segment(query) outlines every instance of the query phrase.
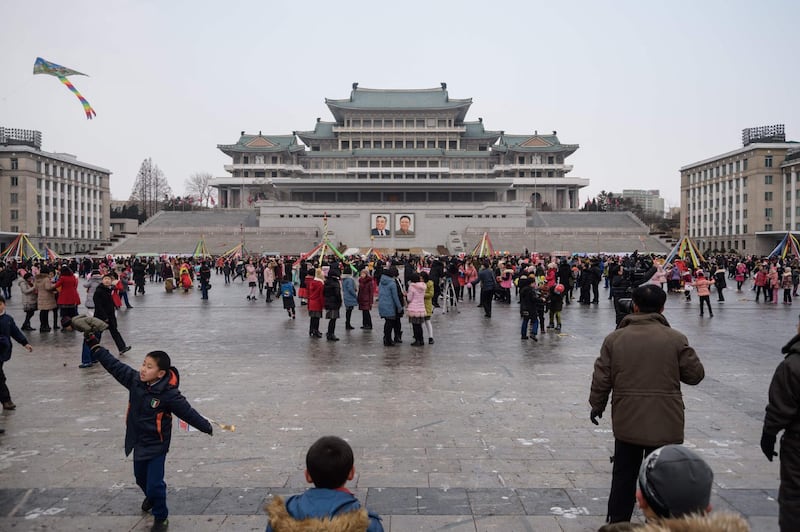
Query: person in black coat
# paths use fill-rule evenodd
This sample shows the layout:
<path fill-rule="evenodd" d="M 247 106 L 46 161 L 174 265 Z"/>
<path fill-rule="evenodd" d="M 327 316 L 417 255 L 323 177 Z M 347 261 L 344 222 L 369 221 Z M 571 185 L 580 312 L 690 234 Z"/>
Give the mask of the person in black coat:
<path fill-rule="evenodd" d="M 144 295 L 145 291 L 144 287 L 145 283 L 146 271 L 146 266 L 140 260 L 136 259 L 131 267 L 132 271 L 132 275 L 135 286 L 134 295 L 140 294 Z"/>
<path fill-rule="evenodd" d="M 572 288 L 573 284 L 572 271 L 570 266 L 566 259 L 562 258 L 559 264 L 557 272 L 557 277 L 558 283 L 562 284 L 565 288 L 563 296 L 565 304 L 569 305 L 570 303 Z"/>
<path fill-rule="evenodd" d="M 328 341 L 337 341 L 340 339 L 335 336 L 335 327 L 343 301 L 340 280 L 340 274 L 339 270 L 335 268 L 331 268 L 328 272 L 323 288 L 324 308 L 326 311 L 326 317 L 329 321 L 326 337 Z"/>
<path fill-rule="evenodd" d="M 108 329 L 121 355 L 132 349 L 125 342 L 117 328 L 117 323 L 115 313 L 115 308 L 112 297 L 112 289 L 113 277 L 109 274 L 103 275 L 102 284 L 97 287 L 93 297 L 93 301 L 95 306 L 94 317 L 100 319 L 108 324 Z"/>

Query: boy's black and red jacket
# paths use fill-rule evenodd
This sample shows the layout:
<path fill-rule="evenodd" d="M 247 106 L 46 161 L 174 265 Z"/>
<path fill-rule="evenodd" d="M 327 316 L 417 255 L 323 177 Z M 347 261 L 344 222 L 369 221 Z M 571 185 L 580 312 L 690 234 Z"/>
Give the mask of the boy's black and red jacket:
<path fill-rule="evenodd" d="M 134 460 L 146 460 L 168 452 L 171 439 L 173 414 L 199 430 L 208 434 L 212 434 L 212 427 L 209 421 L 199 414 L 179 391 L 179 374 L 176 368 L 171 367 L 165 376 L 151 386 L 141 381 L 139 371 L 121 362 L 102 346 L 98 346 L 93 349 L 93 355 L 115 379 L 129 390 L 129 403 L 126 418 L 125 455 L 134 452 Z"/>

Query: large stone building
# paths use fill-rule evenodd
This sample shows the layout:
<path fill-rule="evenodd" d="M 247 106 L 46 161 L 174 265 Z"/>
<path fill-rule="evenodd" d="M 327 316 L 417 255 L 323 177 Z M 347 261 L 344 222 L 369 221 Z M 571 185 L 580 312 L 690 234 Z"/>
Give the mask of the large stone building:
<path fill-rule="evenodd" d="M 91 250 L 98 244 L 109 240 L 110 192 L 110 170 L 80 161 L 73 155 L 65 153 L 51 153 L 41 150 L 42 136 L 39 131 L 0 127 L 0 248 L 5 248 L 18 233 L 26 233 L 33 244 L 41 251 L 47 246 L 58 253 L 67 255 Z"/>
<path fill-rule="evenodd" d="M 289 135 L 242 134 L 236 143 L 217 146 L 233 160 L 224 168 L 231 176 L 212 179 L 211 185 L 217 188 L 222 208 L 259 207 L 261 227 L 293 227 L 304 224 L 313 225 L 327 213 L 328 227 L 337 240 L 353 245 L 395 248 L 430 247 L 442 243 L 472 226 L 524 228 L 532 211 L 578 211 L 580 189 L 588 185 L 588 179 L 569 177 L 572 168 L 565 159 L 579 148 L 575 144 L 561 144 L 555 132 L 512 135 L 484 128 L 483 119 L 466 121 L 472 99 L 451 99 L 444 83 L 439 88 L 412 90 L 364 89 L 354 83 L 349 99 L 325 99 L 334 121 L 317 120 L 313 131 L 296 131 Z"/>
<path fill-rule="evenodd" d="M 800 143 L 785 141 L 784 125 L 775 125 L 743 130 L 743 144 L 741 148 L 681 167 L 681 233 L 692 238 L 702 250 L 730 250 L 745 254 L 768 254 L 788 231 L 800 231 L 800 159 L 796 151 Z"/>
<path fill-rule="evenodd" d="M 635 204 L 640 206 L 644 212 L 662 217 L 664 217 L 665 209 L 665 204 L 664 199 L 660 197 L 660 190 L 623 189 L 622 194 L 622 198 L 631 200 Z"/>

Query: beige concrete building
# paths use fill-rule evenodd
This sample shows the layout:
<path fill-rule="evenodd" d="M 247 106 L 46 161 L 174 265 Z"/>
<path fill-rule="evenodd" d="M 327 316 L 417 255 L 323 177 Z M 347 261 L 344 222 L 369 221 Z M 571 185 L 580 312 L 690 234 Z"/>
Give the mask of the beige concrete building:
<path fill-rule="evenodd" d="M 19 233 L 25 233 L 40 252 L 47 246 L 57 253 L 67 255 L 91 251 L 97 244 L 110 240 L 110 170 L 80 161 L 73 155 L 65 153 L 49 153 L 41 149 L 42 136 L 40 131 L 0 127 L 0 248 L 4 248 Z"/>
<path fill-rule="evenodd" d="M 622 194 L 622 199 L 630 199 L 636 204 L 642 207 L 643 211 L 664 217 L 665 206 L 664 199 L 660 197 L 660 190 L 623 189 Z"/>
<path fill-rule="evenodd" d="M 744 254 L 768 254 L 788 231 L 800 231 L 800 164 L 793 150 L 800 148 L 800 143 L 785 140 L 783 125 L 761 127 L 743 130 L 743 147 L 735 150 L 692 163 L 681 168 L 681 233 L 693 239 L 702 250 L 731 250 Z M 791 150 L 792 158 L 786 159 Z"/>

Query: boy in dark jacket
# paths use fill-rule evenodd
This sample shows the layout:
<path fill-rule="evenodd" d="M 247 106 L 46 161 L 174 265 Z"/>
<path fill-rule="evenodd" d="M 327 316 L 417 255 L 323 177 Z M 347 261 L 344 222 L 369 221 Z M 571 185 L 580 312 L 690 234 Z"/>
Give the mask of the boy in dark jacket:
<path fill-rule="evenodd" d="M 125 451 L 126 457 L 133 451 L 134 476 L 137 484 L 146 495 L 141 507 L 144 512 L 152 510 L 155 519 L 151 531 L 166 531 L 168 524 L 168 510 L 166 502 L 166 484 L 164 480 L 165 459 L 170 445 L 173 413 L 202 432 L 212 435 L 212 425 L 194 409 L 178 389 L 179 381 L 178 369 L 172 367 L 169 355 L 163 351 L 153 351 L 147 354 L 138 371 L 121 362 L 100 345 L 93 335 L 86 340 L 91 347 L 92 354 L 115 379 L 129 390 L 129 402 L 126 420 Z"/>
<path fill-rule="evenodd" d="M 316 485 L 302 494 L 289 497 L 284 504 L 282 497 L 276 496 L 266 507 L 270 519 L 265 532 L 279 532 L 291 530 L 364 530 L 368 532 L 383 532 L 381 519 L 377 514 L 367 511 L 353 494 L 344 487 L 347 481 L 353 479 L 355 474 L 353 451 L 348 443 L 336 436 L 326 436 L 318 439 L 307 452 L 305 478 L 308 483 Z"/>

